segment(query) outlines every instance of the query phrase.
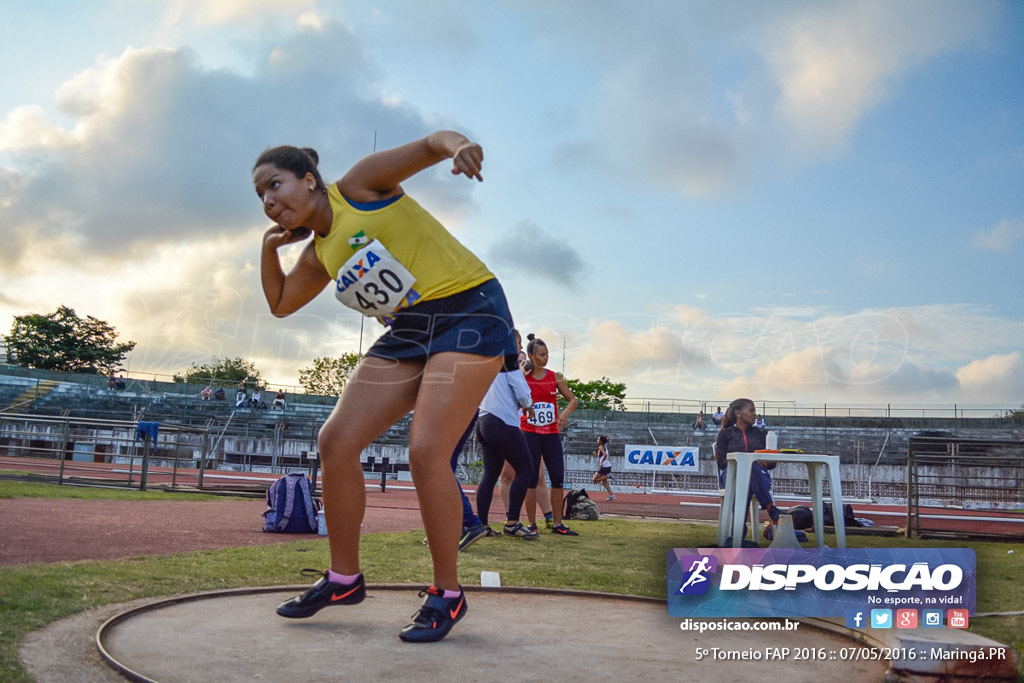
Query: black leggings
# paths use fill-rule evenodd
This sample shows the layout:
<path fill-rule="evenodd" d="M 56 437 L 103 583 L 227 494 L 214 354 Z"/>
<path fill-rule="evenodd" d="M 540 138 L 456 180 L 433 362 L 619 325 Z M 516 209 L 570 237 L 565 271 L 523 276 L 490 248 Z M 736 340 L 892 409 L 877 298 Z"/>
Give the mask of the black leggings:
<path fill-rule="evenodd" d="M 536 488 L 539 479 L 541 460 L 546 465 L 551 489 L 563 489 L 565 463 L 562 442 L 560 434 L 540 434 L 523 431 L 529 448 L 532 459 L 533 470 L 530 488 Z"/>
<path fill-rule="evenodd" d="M 531 477 L 531 461 L 527 444 L 519 427 L 510 426 L 492 414 L 483 414 L 477 422 L 477 438 L 482 450 L 483 472 L 476 496 L 477 515 L 484 524 L 488 524 L 488 515 L 493 496 L 494 488 L 506 461 L 512 466 L 516 473 L 511 483 L 506 521 L 518 521 L 525 496 Z"/>

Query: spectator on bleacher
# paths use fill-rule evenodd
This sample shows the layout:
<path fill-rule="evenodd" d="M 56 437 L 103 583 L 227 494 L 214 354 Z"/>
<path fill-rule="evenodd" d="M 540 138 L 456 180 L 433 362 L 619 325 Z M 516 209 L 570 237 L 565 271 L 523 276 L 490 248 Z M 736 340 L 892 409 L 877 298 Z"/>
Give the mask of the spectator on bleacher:
<path fill-rule="evenodd" d="M 766 429 L 766 424 L 764 420 L 760 414 L 758 414 L 753 426 L 760 429 Z"/>
<path fill-rule="evenodd" d="M 258 387 L 254 389 L 254 390 L 251 396 L 251 404 L 253 409 L 259 409 L 261 406 L 261 393 Z"/>
<path fill-rule="evenodd" d="M 724 414 L 720 406 L 719 406 L 716 411 L 712 416 L 713 423 L 717 426 L 721 426 L 723 421 Z"/>
<path fill-rule="evenodd" d="M 244 407 L 247 402 L 247 393 L 244 387 L 239 387 L 236 393 L 236 402 L 235 407 L 238 408 Z"/>
<path fill-rule="evenodd" d="M 203 388 L 200 394 L 201 400 L 206 401 L 210 401 L 212 394 L 212 390 L 210 386 L 206 386 L 208 387 Z"/>
<path fill-rule="evenodd" d="M 116 383 L 113 372 L 111 372 L 108 378 L 107 385 L 107 390 L 116 390 Z"/>
<path fill-rule="evenodd" d="M 701 410 L 692 425 L 692 429 L 697 430 L 705 430 L 705 419 L 704 415 L 703 410 Z"/>
<path fill-rule="evenodd" d="M 286 394 L 283 389 L 279 389 L 272 404 L 273 408 L 280 408 L 283 410 L 285 407 L 286 398 Z"/>
<path fill-rule="evenodd" d="M 223 387 L 219 387 L 214 394 L 214 399 L 218 401 L 222 401 L 226 400 L 226 395 Z"/>

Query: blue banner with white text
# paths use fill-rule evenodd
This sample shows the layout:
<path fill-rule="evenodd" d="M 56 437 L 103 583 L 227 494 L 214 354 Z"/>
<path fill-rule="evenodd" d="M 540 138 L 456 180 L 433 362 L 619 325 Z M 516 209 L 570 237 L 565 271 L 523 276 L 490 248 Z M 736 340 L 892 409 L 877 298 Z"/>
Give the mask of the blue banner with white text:
<path fill-rule="evenodd" d="M 929 548 L 779 549 L 707 548 L 679 548 L 668 551 L 667 593 L 668 613 L 674 617 L 842 617 L 856 610 L 909 608 L 920 609 L 959 609 L 974 614 L 976 593 L 976 558 L 972 549 Z"/>

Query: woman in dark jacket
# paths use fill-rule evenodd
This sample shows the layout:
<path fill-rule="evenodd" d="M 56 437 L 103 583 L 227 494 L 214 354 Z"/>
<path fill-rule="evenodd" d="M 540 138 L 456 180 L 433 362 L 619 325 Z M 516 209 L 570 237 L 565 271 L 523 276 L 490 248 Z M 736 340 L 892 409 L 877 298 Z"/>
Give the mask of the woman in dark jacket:
<path fill-rule="evenodd" d="M 731 452 L 741 452 L 748 453 L 766 449 L 767 431 L 753 426 L 757 416 L 755 404 L 751 399 L 742 398 L 732 401 L 725 414 L 717 437 L 715 451 L 719 472 L 720 487 L 724 488 L 727 462 L 726 455 Z M 767 468 L 763 463 L 755 462 L 752 466 L 747 502 L 748 508 L 751 497 L 756 497 L 762 509 L 766 510 L 772 522 L 777 522 L 780 514 L 771 494 L 771 478 L 767 469 L 774 469 L 776 463 L 767 463 Z"/>

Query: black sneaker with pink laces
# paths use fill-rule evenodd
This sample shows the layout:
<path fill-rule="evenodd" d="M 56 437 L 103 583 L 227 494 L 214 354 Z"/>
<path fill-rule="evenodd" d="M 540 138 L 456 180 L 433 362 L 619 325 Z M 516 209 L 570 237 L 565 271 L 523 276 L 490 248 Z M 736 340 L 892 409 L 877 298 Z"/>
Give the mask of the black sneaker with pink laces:
<path fill-rule="evenodd" d="M 349 585 L 333 582 L 328 579 L 328 570 L 321 572 L 314 569 L 304 569 L 300 572 L 305 576 L 321 575 L 320 579 L 309 589 L 300 595 L 279 605 L 276 611 L 279 616 L 290 618 L 305 618 L 313 615 L 324 607 L 335 605 L 354 605 L 362 602 L 366 596 L 365 580 L 363 574 L 359 574 L 356 583 Z"/>
<path fill-rule="evenodd" d="M 464 617 L 467 611 L 467 606 L 464 591 L 460 590 L 458 596 L 451 598 L 445 598 L 443 589 L 431 586 L 418 594 L 425 597 L 420 608 L 413 616 L 413 622 L 401 630 L 399 637 L 406 642 L 435 642 L 444 638 L 456 623 Z"/>

